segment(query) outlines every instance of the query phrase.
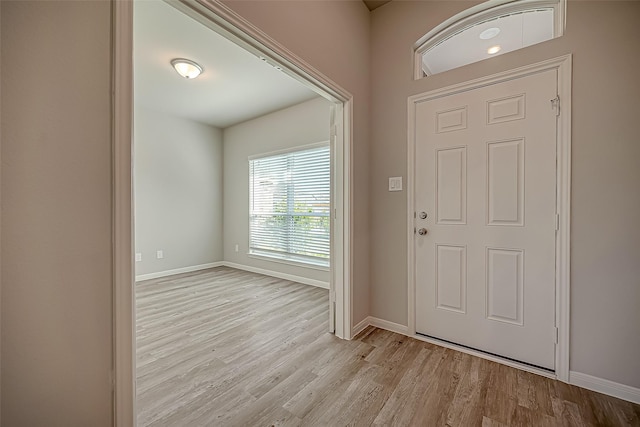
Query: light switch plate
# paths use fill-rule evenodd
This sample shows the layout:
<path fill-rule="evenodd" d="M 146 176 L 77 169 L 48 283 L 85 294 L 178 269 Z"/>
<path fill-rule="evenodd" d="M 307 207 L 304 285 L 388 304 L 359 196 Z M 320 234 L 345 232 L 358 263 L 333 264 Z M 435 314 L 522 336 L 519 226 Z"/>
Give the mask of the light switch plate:
<path fill-rule="evenodd" d="M 402 191 L 402 177 L 389 177 L 389 190 L 387 191 Z"/>

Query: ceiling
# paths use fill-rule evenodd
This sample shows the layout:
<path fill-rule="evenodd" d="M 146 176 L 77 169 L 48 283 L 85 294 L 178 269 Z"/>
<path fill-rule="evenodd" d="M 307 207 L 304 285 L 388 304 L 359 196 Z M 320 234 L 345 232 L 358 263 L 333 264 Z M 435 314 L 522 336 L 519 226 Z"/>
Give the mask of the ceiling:
<path fill-rule="evenodd" d="M 280 71 L 164 2 L 160 1 L 134 1 L 134 65 L 135 105 L 223 128 L 317 97 L 317 93 Z M 200 64 L 205 71 L 196 79 L 188 80 L 178 75 L 169 63 L 173 58 L 187 58 Z"/>

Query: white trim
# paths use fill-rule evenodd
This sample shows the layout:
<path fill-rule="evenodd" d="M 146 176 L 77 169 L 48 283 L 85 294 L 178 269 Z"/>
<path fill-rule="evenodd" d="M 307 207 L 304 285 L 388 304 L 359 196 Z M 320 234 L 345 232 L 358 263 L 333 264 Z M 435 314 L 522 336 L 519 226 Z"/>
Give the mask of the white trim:
<path fill-rule="evenodd" d="M 570 299 L 570 253 L 571 145 L 571 73 L 572 55 L 567 55 L 527 66 L 416 95 L 408 97 L 408 110 L 407 185 L 408 191 L 407 198 L 408 308 L 408 328 L 410 336 L 416 336 L 415 315 L 415 255 L 414 248 L 415 176 L 415 108 L 418 103 L 451 95 L 553 69 L 558 71 L 558 92 L 561 102 L 561 108 L 557 124 L 557 210 L 560 217 L 560 227 L 556 235 L 556 326 L 559 332 L 556 348 L 555 369 L 557 379 L 565 382 L 569 381 Z M 497 358 L 496 360 L 511 366 L 512 362 Z"/>
<path fill-rule="evenodd" d="M 282 279 L 313 286 L 329 290 L 329 283 L 327 282 L 295 275 L 284 273 L 274 271 L 226 261 L 219 263 L 224 266 L 237 269 Z"/>
<path fill-rule="evenodd" d="M 329 142 L 327 139 L 326 141 L 318 142 L 279 150 L 269 151 L 271 152 L 260 153 L 248 156 L 248 161 L 284 154 L 301 151 L 309 150 L 317 148 L 329 147 Z"/>
<path fill-rule="evenodd" d="M 636 404 L 640 404 L 640 388 L 630 386 L 590 375 L 574 371 L 570 371 L 569 376 L 569 380 L 570 384 L 604 394 L 619 398 Z"/>
<path fill-rule="evenodd" d="M 333 210 L 331 258 L 330 264 L 333 290 L 332 296 L 335 303 L 335 335 L 340 338 L 348 340 L 352 338 L 351 332 L 353 323 L 352 314 L 353 289 L 352 264 L 353 257 L 352 233 L 354 220 L 351 209 L 353 202 L 352 156 L 353 152 L 353 127 L 352 123 L 353 113 L 353 101 L 350 99 L 340 104 L 335 104 L 336 110 L 335 119 L 344 118 L 335 122 L 336 130 L 335 170 L 333 174 L 335 178 L 335 190 L 332 194 Z M 339 164 L 346 167 L 339 168 Z"/>
<path fill-rule="evenodd" d="M 330 270 L 330 265 L 313 264 L 309 262 L 297 261 L 294 259 L 289 259 L 283 258 L 276 256 L 272 256 L 265 254 L 249 251 L 251 252 L 246 253 L 247 257 L 275 263 L 284 264 L 293 266 L 297 267 L 329 272 Z"/>
<path fill-rule="evenodd" d="M 368 316 L 358 323 L 352 328 L 352 337 L 355 337 L 370 325 L 370 322 L 371 316 Z"/>
<path fill-rule="evenodd" d="M 408 116 L 407 143 L 407 215 L 407 285 L 408 289 L 407 298 L 408 307 L 407 310 L 408 320 L 407 322 L 409 334 L 415 335 L 416 329 L 415 294 L 415 249 L 414 242 L 416 229 L 415 226 L 415 202 L 414 198 L 415 190 L 415 138 L 416 119 L 415 116 L 415 105 L 411 96 L 409 97 L 407 112 Z"/>
<path fill-rule="evenodd" d="M 256 273 L 309 285 L 325 289 L 329 289 L 329 282 L 306 278 L 304 277 L 275 271 L 226 261 L 218 261 L 204 264 L 163 271 L 154 273 L 150 273 L 136 276 L 136 281 L 141 281 L 148 280 L 180 274 L 199 271 L 222 266 L 233 268 L 240 270 Z"/>
<path fill-rule="evenodd" d="M 132 155 L 133 102 L 133 0 L 111 1 L 112 13 L 112 130 L 112 220 L 113 298 L 112 302 L 113 324 L 113 335 L 112 339 L 113 355 L 112 381 L 113 393 L 113 424 L 120 427 L 136 426 L 135 341 L 135 313 L 133 248 L 133 219 L 132 210 L 133 204 Z"/>
<path fill-rule="evenodd" d="M 180 0 L 166 2 L 177 8 L 192 18 L 227 38 L 236 44 L 259 57 L 261 56 L 267 58 L 269 64 L 281 66 L 283 72 L 289 75 L 322 96 L 330 95 L 333 101 L 345 102 L 351 99 L 352 95 L 312 66 L 264 32 L 227 6 L 220 0 Z"/>
<path fill-rule="evenodd" d="M 570 251 L 571 229 L 570 223 L 571 215 L 571 145 L 572 137 L 571 133 L 572 95 L 572 56 L 568 55 L 557 60 L 563 60 L 558 67 L 558 94 L 560 98 L 560 113 L 557 124 L 557 188 L 556 205 L 559 218 L 559 228 L 556 234 L 556 326 L 558 330 L 558 343 L 556 347 L 556 374 L 559 381 L 568 382 L 570 365 L 569 355 L 570 347 Z"/>
<path fill-rule="evenodd" d="M 193 272 L 221 266 L 224 264 L 221 260 L 217 262 L 215 262 L 192 266 L 185 267 L 157 272 L 138 275 L 137 274 L 135 278 L 136 282 L 141 281 L 164 277 L 185 273 Z"/>
<path fill-rule="evenodd" d="M 386 320 L 371 316 L 367 319 L 369 319 L 369 325 L 382 329 L 383 329 L 400 334 L 404 335 L 409 336 L 409 332 L 407 326 L 396 323 Z"/>
<path fill-rule="evenodd" d="M 171 276 L 179 274 L 199 271 L 222 266 L 228 267 L 250 272 L 256 273 L 309 285 L 325 289 L 329 289 L 329 282 L 306 278 L 304 277 L 275 271 L 226 261 L 218 261 L 204 264 L 180 268 L 158 272 L 139 275 L 135 277 L 136 282 Z"/>
<path fill-rule="evenodd" d="M 361 321 L 352 328 L 352 336 L 354 337 L 365 329 L 369 326 L 373 326 L 382 329 L 400 334 L 402 335 L 409 336 L 407 326 L 403 325 L 379 318 L 371 316 L 367 316 L 366 318 Z"/>
<path fill-rule="evenodd" d="M 564 33 L 566 22 L 566 0 L 488 0 L 459 13 L 439 24 L 414 43 L 414 80 L 423 78 L 424 65 L 421 57 L 427 50 L 464 29 L 485 21 L 510 13 L 538 8 L 554 8 L 554 30 L 553 37 L 561 37 Z"/>

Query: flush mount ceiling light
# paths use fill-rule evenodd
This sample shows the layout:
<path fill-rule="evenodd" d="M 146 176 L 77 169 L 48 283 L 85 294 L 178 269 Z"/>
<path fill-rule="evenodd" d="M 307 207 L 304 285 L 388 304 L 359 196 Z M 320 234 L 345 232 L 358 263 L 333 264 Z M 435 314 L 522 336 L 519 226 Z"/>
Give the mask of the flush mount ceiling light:
<path fill-rule="evenodd" d="M 171 64 L 174 68 L 178 74 L 187 79 L 193 79 L 199 76 L 203 72 L 203 68 L 195 62 L 187 59 L 179 58 L 171 60 Z"/>
<path fill-rule="evenodd" d="M 498 45 L 490 47 L 487 51 L 488 54 L 494 54 L 500 51 L 501 49 L 502 48 Z"/>
<path fill-rule="evenodd" d="M 500 29 L 496 27 L 486 29 L 479 34 L 479 38 L 483 40 L 487 40 L 495 37 L 499 34 L 501 30 Z"/>

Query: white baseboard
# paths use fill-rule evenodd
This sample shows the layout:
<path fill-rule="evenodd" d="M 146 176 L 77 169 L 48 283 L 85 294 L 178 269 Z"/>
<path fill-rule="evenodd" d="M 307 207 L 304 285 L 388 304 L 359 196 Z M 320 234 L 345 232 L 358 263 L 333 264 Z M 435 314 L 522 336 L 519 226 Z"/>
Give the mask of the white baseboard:
<path fill-rule="evenodd" d="M 369 325 L 373 326 L 393 332 L 404 335 L 408 335 L 408 326 L 403 325 L 399 324 L 389 321 L 370 316 L 369 318 Z"/>
<path fill-rule="evenodd" d="M 370 325 L 370 316 L 368 316 L 354 326 L 353 325 L 351 336 L 352 338 L 355 337 L 366 328 Z"/>
<path fill-rule="evenodd" d="M 249 266 L 225 261 L 204 264 L 152 273 L 137 275 L 135 279 L 137 281 L 149 280 L 183 273 L 192 272 L 217 267 L 223 266 L 256 273 L 278 278 L 283 279 L 318 287 L 325 289 L 329 289 L 329 283 L 327 282 L 307 278 L 300 276 L 293 275 Z"/>
<path fill-rule="evenodd" d="M 329 289 L 329 283 L 322 281 L 284 273 L 264 269 L 231 262 L 224 261 L 220 264 L 228 267 L 256 273 L 291 281 L 318 287 L 325 289 Z"/>
<path fill-rule="evenodd" d="M 216 262 L 198 265 L 192 266 L 169 270 L 153 273 L 144 274 L 140 275 L 136 275 L 135 280 L 138 281 L 148 280 L 163 277 L 184 273 L 192 272 L 211 268 L 218 267 L 223 265 L 222 261 Z"/>
<path fill-rule="evenodd" d="M 397 333 L 403 335 L 408 335 L 408 328 L 407 326 L 370 316 L 368 316 L 353 327 L 351 336 L 354 337 L 365 329 L 369 326 L 373 326 L 382 329 Z"/>
<path fill-rule="evenodd" d="M 574 385 L 597 392 L 615 397 L 638 404 L 640 404 L 640 388 L 633 387 L 590 375 L 574 371 L 570 371 L 569 376 L 569 382 Z"/>

